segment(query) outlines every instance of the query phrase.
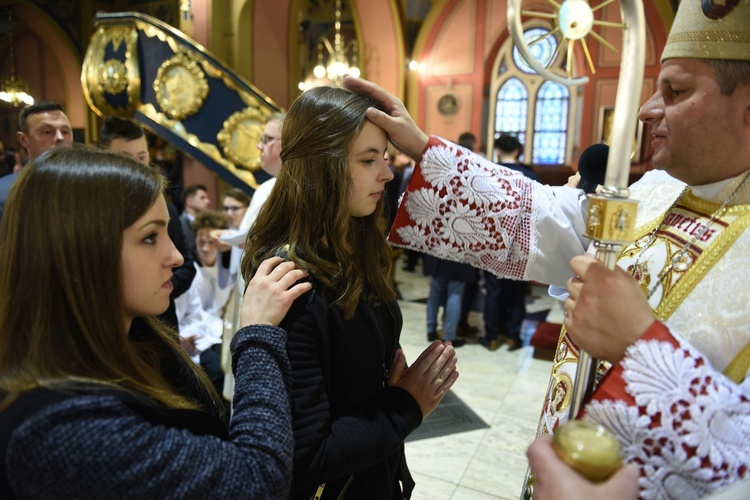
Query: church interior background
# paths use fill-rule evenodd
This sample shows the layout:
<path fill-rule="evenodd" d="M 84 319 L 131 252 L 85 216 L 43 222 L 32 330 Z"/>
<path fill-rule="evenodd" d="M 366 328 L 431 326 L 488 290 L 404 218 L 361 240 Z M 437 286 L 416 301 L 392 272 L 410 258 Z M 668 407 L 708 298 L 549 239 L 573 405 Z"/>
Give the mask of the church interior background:
<path fill-rule="evenodd" d="M 236 73 L 274 107 L 286 109 L 303 90 L 312 85 L 335 82 L 336 76 L 315 66 L 330 66 L 336 58 L 402 99 L 422 130 L 455 141 L 462 132 L 471 131 L 479 138 L 481 152 L 492 158 L 492 140 L 503 131 L 517 135 L 525 145 L 523 161 L 531 165 L 545 183 L 562 185 L 577 168 L 578 157 L 585 148 L 622 132 L 633 136 L 631 179 L 650 169 L 648 130 L 619 131 L 610 129 L 619 73 L 622 33 L 619 1 L 589 0 L 595 11 L 595 36 L 568 49 L 555 34 L 555 26 L 548 17 L 524 16 L 524 38 L 532 44 L 534 56 L 557 72 L 590 78 L 586 86 L 566 87 L 535 75 L 519 56 L 508 33 L 507 1 L 501 0 L 0 0 L 0 93 L 14 74 L 36 101 L 54 100 L 64 105 L 78 142 L 95 143 L 102 119 L 88 106 L 81 75 L 97 12 L 141 12 L 179 30 Z M 407 453 L 418 484 L 414 498 L 518 498 L 526 462 L 524 451 L 534 432 L 551 365 L 528 349 L 490 353 L 475 345 L 460 350 L 462 376 L 453 390 L 486 426 L 467 432 L 416 440 L 407 444 Z M 196 160 L 191 151 L 151 132 L 152 156 L 170 164 L 175 183 L 207 185 L 213 203 L 230 186 L 222 177 Z M 655 91 L 660 55 L 674 16 L 677 0 L 644 0 L 647 43 L 641 103 Z M 398 275 L 405 321 L 403 338 L 407 356 L 414 356 L 424 345 L 424 303 L 428 282 L 417 274 L 402 272 L 399 265 Z M 0 101 L 0 138 L 6 148 L 18 148 L 16 140 L 18 106 Z M 555 309 L 541 291 L 529 298 L 530 311 L 549 311 L 545 321 L 554 321 Z M 553 0 L 522 0 L 523 11 L 555 12 Z M 481 315 L 472 318 L 481 325 Z"/>

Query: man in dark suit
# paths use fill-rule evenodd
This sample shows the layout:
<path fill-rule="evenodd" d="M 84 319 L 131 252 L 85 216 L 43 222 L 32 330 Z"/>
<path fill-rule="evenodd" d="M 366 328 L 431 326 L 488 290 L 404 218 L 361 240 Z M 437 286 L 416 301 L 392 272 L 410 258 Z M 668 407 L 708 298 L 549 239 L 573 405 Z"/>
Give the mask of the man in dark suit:
<path fill-rule="evenodd" d="M 19 113 L 17 139 L 21 146 L 27 150 L 29 162 L 46 151 L 54 147 L 72 147 L 73 141 L 72 127 L 60 104 L 52 101 L 46 101 L 24 107 Z M 3 209 L 11 188 L 19 173 L 14 173 L 0 178 L 0 218 L 2 217 Z"/>

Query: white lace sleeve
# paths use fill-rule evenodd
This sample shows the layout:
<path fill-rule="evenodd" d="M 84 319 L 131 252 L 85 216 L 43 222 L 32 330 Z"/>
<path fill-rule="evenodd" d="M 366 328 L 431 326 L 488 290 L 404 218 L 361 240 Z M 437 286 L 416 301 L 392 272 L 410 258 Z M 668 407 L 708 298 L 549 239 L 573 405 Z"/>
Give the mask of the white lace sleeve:
<path fill-rule="evenodd" d="M 563 286 L 570 274 L 568 263 L 573 256 L 583 253 L 588 243 L 582 238 L 585 214 L 580 190 L 570 188 L 545 186 L 529 179 L 520 172 L 500 166 L 466 149 L 432 136 L 402 200 L 390 238 L 394 245 L 407 247 L 449 260 L 466 263 L 504 277 L 522 280 L 534 280 Z"/>
<path fill-rule="evenodd" d="M 624 386 L 624 399 L 613 398 L 593 401 L 586 408 L 586 419 L 596 421 L 614 432 L 623 446 L 627 461 L 639 466 L 641 473 L 639 481 L 642 498 L 678 498 L 682 500 L 702 497 L 747 477 L 750 464 L 750 396 L 744 387 L 737 385 L 712 368 L 706 358 L 688 344 L 672 337 L 668 340 L 640 340 L 629 347 L 622 362 L 619 380 Z M 616 384 L 617 380 L 605 379 L 601 385 Z"/>

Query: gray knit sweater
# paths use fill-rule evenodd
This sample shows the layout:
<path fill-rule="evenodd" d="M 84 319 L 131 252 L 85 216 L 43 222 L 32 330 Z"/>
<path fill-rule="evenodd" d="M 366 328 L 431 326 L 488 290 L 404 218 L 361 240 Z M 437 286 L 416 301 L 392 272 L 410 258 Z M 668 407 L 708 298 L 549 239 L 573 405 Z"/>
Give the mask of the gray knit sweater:
<path fill-rule="evenodd" d="M 236 388 L 229 441 L 212 436 L 199 436 L 188 431 L 151 423 L 113 395 L 91 393 L 73 397 L 47 407 L 27 419 L 11 436 L 4 462 L 12 487 L 19 498 L 43 499 L 48 498 L 219 498 L 274 499 L 287 498 L 291 477 L 294 442 L 292 437 L 290 396 L 291 379 L 286 347 L 286 334 L 282 329 L 264 325 L 252 325 L 239 331 L 232 342 Z"/>

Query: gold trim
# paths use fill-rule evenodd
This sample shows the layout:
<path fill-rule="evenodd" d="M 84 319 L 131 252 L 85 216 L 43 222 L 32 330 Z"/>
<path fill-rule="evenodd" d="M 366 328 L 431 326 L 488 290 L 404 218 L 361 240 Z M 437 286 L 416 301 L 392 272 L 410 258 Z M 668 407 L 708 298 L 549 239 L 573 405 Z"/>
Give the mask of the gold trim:
<path fill-rule="evenodd" d="M 83 61 L 81 76 L 82 89 L 87 102 L 92 109 L 100 116 L 113 115 L 127 117 L 131 117 L 136 109 L 140 104 L 140 91 L 141 81 L 138 65 L 137 48 L 138 32 L 133 26 L 120 26 L 100 25 L 92 35 Z M 116 50 L 124 41 L 126 48 L 124 65 L 126 86 L 123 90 L 127 90 L 128 101 L 126 108 L 114 107 L 107 101 L 105 94 L 114 95 L 118 86 L 107 80 L 107 73 L 106 64 L 112 64 L 113 58 L 105 62 L 103 59 L 106 47 L 111 43 Z"/>
<path fill-rule="evenodd" d="M 736 240 L 750 225 L 750 205 L 729 206 L 721 218 L 727 226 L 720 234 L 715 242 L 705 249 L 700 256 L 680 280 L 675 283 L 657 307 L 655 313 L 660 319 L 665 320 L 670 316 L 719 259 L 732 245 Z M 694 211 L 715 204 L 695 198 L 689 190 L 680 204 Z M 726 216 L 736 216 L 735 220 L 726 220 Z"/>
<path fill-rule="evenodd" d="M 224 123 L 221 131 L 217 134 L 217 138 L 222 147 L 225 156 L 233 162 L 251 170 L 256 170 L 260 168 L 260 154 L 257 147 L 263 132 L 264 123 L 269 115 L 256 107 L 248 107 L 231 115 Z"/>
<path fill-rule="evenodd" d="M 156 110 L 155 106 L 149 102 L 140 106 L 138 110 L 150 119 L 169 130 L 208 156 L 233 174 L 254 189 L 258 189 L 259 185 L 252 173 L 246 170 L 237 168 L 238 167 L 222 156 L 219 150 L 214 144 L 202 142 L 196 135 L 188 133 L 185 129 L 184 125 L 180 122 L 169 118 L 164 114 Z"/>
<path fill-rule="evenodd" d="M 726 376 L 735 383 L 740 384 L 746 377 L 750 368 L 750 342 L 734 357 L 724 371 L 725 376 Z"/>
<path fill-rule="evenodd" d="M 205 73 L 198 62 L 188 52 L 179 52 L 172 57 L 164 61 L 159 68 L 153 86 L 159 106 L 172 118 L 180 120 L 194 114 L 202 107 L 203 103 L 209 92 L 209 88 Z"/>
<path fill-rule="evenodd" d="M 99 78 L 100 84 L 104 91 L 110 94 L 115 95 L 120 93 L 128 87 L 127 69 L 125 65 L 122 61 L 115 59 L 109 59 L 99 66 Z"/>
<path fill-rule="evenodd" d="M 554 378 L 552 396 L 550 400 L 550 406 L 554 411 L 556 413 L 565 413 L 570 406 L 572 397 L 573 387 L 573 382 L 571 377 L 568 373 L 560 371 Z M 559 386 L 563 387 L 564 391 L 562 399 L 555 404 L 555 398 Z"/>
<path fill-rule="evenodd" d="M 228 88 L 237 92 L 244 103 L 249 106 L 255 106 L 259 105 L 260 100 L 249 93 L 243 88 L 237 85 L 235 78 L 241 81 L 260 96 L 264 96 L 264 105 L 274 108 L 282 109 L 272 100 L 263 94 L 259 89 L 249 82 L 243 79 L 238 74 L 233 78 L 217 68 L 205 58 L 198 60 L 208 75 L 217 78 L 221 78 Z M 174 28 L 155 19 L 150 19 L 150 21 L 159 24 L 155 25 L 140 19 L 136 19 L 135 24 L 137 28 L 143 32 L 145 36 L 152 38 L 156 37 L 159 40 L 168 44 L 173 52 L 177 53 L 186 49 L 174 36 L 180 36 L 187 38 L 185 34 Z M 192 40 L 197 54 L 207 54 L 216 59 L 217 59 L 213 54 L 200 44 Z M 134 17 L 139 18 L 139 13 L 133 13 Z"/>
<path fill-rule="evenodd" d="M 671 287 L 665 293 L 654 312 L 659 319 L 664 320 L 668 319 L 682 302 L 692 291 L 724 253 L 729 249 L 736 240 L 750 225 L 750 205 L 744 204 L 727 206 L 720 219 L 726 226 L 713 243 L 702 251 L 700 256 L 685 274 Z M 720 204 L 696 197 L 689 188 L 675 206 L 681 206 L 700 214 L 710 214 L 719 209 Z M 635 238 L 636 242 L 661 225 L 666 213 L 637 229 Z M 624 248 L 618 258 L 618 261 L 634 250 L 641 250 L 633 247 Z"/>
<path fill-rule="evenodd" d="M 716 42 L 739 43 L 750 43 L 750 33 L 744 32 L 720 31 L 697 31 L 693 32 L 672 33 L 669 38 L 669 43 L 686 42 Z"/>
<path fill-rule="evenodd" d="M 108 27 L 111 31 L 111 35 L 110 37 L 112 45 L 114 51 L 118 51 L 122 43 L 128 39 L 129 32 L 133 29 L 129 26 L 125 26 L 119 27 L 111 26 L 113 27 Z"/>
<path fill-rule="evenodd" d="M 171 36 L 166 33 L 163 29 L 136 19 L 135 24 L 138 30 L 142 31 L 147 38 L 156 38 L 161 41 L 167 43 L 173 52 L 176 53 L 180 52 L 181 48 L 178 42 Z M 197 46 L 202 49 L 200 45 Z"/>

